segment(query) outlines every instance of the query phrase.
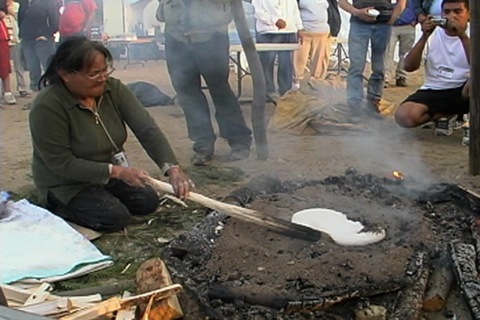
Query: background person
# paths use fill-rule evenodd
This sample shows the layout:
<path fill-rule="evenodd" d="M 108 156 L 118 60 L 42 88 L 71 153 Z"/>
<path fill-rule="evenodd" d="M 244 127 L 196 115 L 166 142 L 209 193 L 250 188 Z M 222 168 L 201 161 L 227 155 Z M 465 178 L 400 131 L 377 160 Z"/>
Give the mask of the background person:
<path fill-rule="evenodd" d="M 412 0 L 407 0 L 407 6 L 399 18 L 394 22 L 390 39 L 387 49 L 386 62 L 386 76 L 385 85 L 387 86 L 392 83 L 400 87 L 407 87 L 407 73 L 404 69 L 404 57 L 412 47 L 415 41 L 415 28 L 417 21 L 413 6 Z M 398 42 L 398 62 L 395 69 L 394 54 Z"/>
<path fill-rule="evenodd" d="M 192 159 L 192 164 L 197 166 L 206 165 L 211 161 L 214 153 L 216 137 L 211 120 L 209 105 L 205 95 L 202 90 L 202 77 L 207 86 L 215 107 L 215 116 L 220 132 L 220 136 L 226 139 L 231 149 L 229 159 L 233 161 L 245 159 L 250 156 L 251 136 L 251 131 L 247 126 L 237 99 L 230 86 L 228 80 L 230 71 L 229 62 L 229 48 L 228 25 L 232 19 L 231 9 L 229 0 L 209 0 L 201 1 L 179 0 L 160 1 L 157 13 L 157 20 L 165 22 L 165 47 L 167 68 L 180 105 L 184 111 L 189 137 L 193 142 L 193 149 L 195 153 Z"/>
<path fill-rule="evenodd" d="M 434 23 L 429 15 L 422 23 L 422 35 L 405 58 L 405 70 L 414 71 L 420 67 L 425 49 L 425 80 L 421 88 L 411 95 L 400 105 L 395 114 L 395 120 L 402 127 L 415 127 L 430 121 L 436 121 L 436 134 L 440 133 L 451 134 L 446 116 L 461 113 L 468 113 L 469 102 L 466 84 L 469 80 L 470 68 L 470 39 L 467 33 L 467 28 L 470 17 L 469 4 L 468 0 L 443 0 L 442 7 L 442 16 L 447 19 L 446 25 L 442 27 Z"/>
<path fill-rule="evenodd" d="M 21 98 L 22 97 L 28 97 L 29 95 L 26 82 L 25 75 L 24 61 L 22 52 L 21 43 L 18 37 L 18 31 L 17 16 L 19 5 L 17 2 L 13 2 L 13 12 L 7 15 L 5 19 L 7 27 L 9 31 L 10 41 L 9 43 L 10 47 L 10 58 L 13 62 L 13 66 L 16 80 L 17 88 L 16 88 Z"/>
<path fill-rule="evenodd" d="M 39 83 L 42 72 L 42 70 L 46 70 L 47 64 L 49 59 L 55 51 L 54 35 L 58 30 L 59 14 L 55 0 L 19 0 L 18 24 L 19 26 L 19 37 L 22 42 L 22 48 L 30 79 L 30 89 L 34 91 L 39 91 Z"/>
<path fill-rule="evenodd" d="M 6 18 L 10 11 L 12 13 L 12 2 L 5 0 L 0 0 L 0 79 L 2 83 L 3 100 L 7 104 L 12 105 L 16 104 L 16 100 L 12 92 L 11 87 L 10 78 L 11 68 L 10 61 L 9 34 L 8 29 L 6 23 Z"/>
<path fill-rule="evenodd" d="M 256 26 L 257 35 L 256 38 L 257 43 L 298 43 L 300 39 L 303 28 L 297 1 L 293 0 L 251 0 L 255 10 Z M 262 65 L 266 82 L 267 96 L 272 97 L 277 95 L 274 79 L 274 68 L 275 62 L 278 56 L 277 82 L 278 86 L 278 94 L 281 96 L 292 88 L 293 72 L 293 60 L 291 51 L 263 51 L 258 53 Z"/>
<path fill-rule="evenodd" d="M 302 39 L 301 48 L 294 51 L 293 55 L 294 69 L 294 74 L 293 85 L 294 89 L 300 89 L 300 81 L 303 77 L 307 61 L 310 60 L 309 69 L 312 78 L 319 80 L 323 80 L 326 76 L 328 68 L 331 45 L 330 28 L 328 22 L 328 15 L 327 11 L 329 4 L 327 0 L 299 0 L 298 5 L 303 26 Z"/>
<path fill-rule="evenodd" d="M 91 35 L 91 28 L 95 18 L 95 11 L 97 10 L 97 6 L 94 0 L 62 0 L 62 6 L 60 10 L 61 13 L 59 23 L 60 43 L 68 37 L 77 36 L 85 36 L 90 39 Z"/>
<path fill-rule="evenodd" d="M 142 215 L 152 213 L 159 204 L 158 194 L 149 186 L 144 185 L 149 173 L 128 165 L 124 152 L 124 145 L 127 138 L 126 125 L 130 128 L 149 156 L 169 179 L 177 196 L 183 197 L 187 195 L 192 185 L 181 169 L 166 138 L 145 109 L 130 90 L 118 80 L 108 76 L 113 72 L 111 53 L 99 42 L 91 41 L 83 37 L 72 37 L 61 43 L 41 79 L 46 87 L 36 96 L 31 109 L 29 119 L 33 150 L 32 172 L 35 184 L 39 191 L 41 201 L 53 212 L 63 218 L 95 230 L 114 231 L 126 226 L 131 215 Z"/>
<path fill-rule="evenodd" d="M 392 5 L 390 0 L 353 0 L 351 5 L 347 0 L 339 0 L 339 6 L 344 10 L 351 14 L 350 25 L 350 29 L 348 39 L 348 49 L 350 60 L 347 79 L 347 101 L 353 116 L 358 116 L 365 113 L 372 115 L 380 113 L 379 104 L 383 94 L 385 73 L 385 54 L 391 34 L 391 26 L 400 15 L 405 8 L 406 0 L 398 0 L 396 5 Z M 364 72 L 369 44 L 371 49 L 371 66 L 372 72 L 368 80 L 366 102 L 364 105 L 365 94 L 363 82 L 364 78 Z M 373 9 L 377 10 L 379 15 L 373 15 L 368 12 Z"/>

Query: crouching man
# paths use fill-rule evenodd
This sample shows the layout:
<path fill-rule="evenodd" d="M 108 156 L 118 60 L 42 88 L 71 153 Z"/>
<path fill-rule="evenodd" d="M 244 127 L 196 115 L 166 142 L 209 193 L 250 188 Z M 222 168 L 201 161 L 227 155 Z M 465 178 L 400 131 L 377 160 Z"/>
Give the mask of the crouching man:
<path fill-rule="evenodd" d="M 418 41 L 405 57 L 404 69 L 410 72 L 419 69 L 423 57 L 425 57 L 425 72 L 424 83 L 421 88 L 403 101 L 395 113 L 395 120 L 401 127 L 415 127 L 434 120 L 438 129 L 448 126 L 448 117 L 459 114 L 468 113 L 469 105 L 468 92 L 469 88 L 470 58 L 470 39 L 467 33 L 467 29 L 470 16 L 469 5 L 469 0 L 442 0 L 442 19 L 433 19 L 430 15 L 422 23 L 422 35 Z"/>

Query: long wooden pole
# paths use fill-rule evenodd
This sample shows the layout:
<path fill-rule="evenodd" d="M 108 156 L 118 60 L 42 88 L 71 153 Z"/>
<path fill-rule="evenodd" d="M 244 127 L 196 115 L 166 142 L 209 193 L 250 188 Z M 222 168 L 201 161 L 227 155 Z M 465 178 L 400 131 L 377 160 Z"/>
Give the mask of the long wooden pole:
<path fill-rule="evenodd" d="M 248 62 L 253 84 L 253 93 L 252 112 L 251 119 L 255 143 L 257 158 L 259 160 L 267 160 L 269 156 L 266 128 L 265 108 L 266 92 L 266 85 L 262 67 L 256 49 L 255 44 L 251 36 L 248 26 L 243 7 L 242 0 L 231 0 L 234 21 L 239 35 L 240 40 Z"/>
<path fill-rule="evenodd" d="M 314 242 L 319 240 L 322 234 L 321 232 L 302 225 L 297 224 L 273 216 L 269 216 L 260 212 L 235 205 L 215 200 L 194 192 L 190 192 L 186 199 L 187 199 L 203 206 L 231 216 L 240 220 L 256 224 L 278 233 L 294 238 L 304 239 L 305 240 Z M 153 178 L 149 178 L 147 183 L 160 193 L 165 193 L 174 194 L 173 188 L 170 184 Z"/>
<path fill-rule="evenodd" d="M 470 0 L 470 10 L 471 14 L 470 25 L 471 49 L 471 58 L 470 65 L 471 70 L 470 75 L 471 80 L 470 95 L 470 118 L 469 159 L 469 173 L 472 175 L 476 175 L 480 174 L 480 81 L 480 60 L 476 58 L 480 51 L 480 2 L 477 0 Z"/>

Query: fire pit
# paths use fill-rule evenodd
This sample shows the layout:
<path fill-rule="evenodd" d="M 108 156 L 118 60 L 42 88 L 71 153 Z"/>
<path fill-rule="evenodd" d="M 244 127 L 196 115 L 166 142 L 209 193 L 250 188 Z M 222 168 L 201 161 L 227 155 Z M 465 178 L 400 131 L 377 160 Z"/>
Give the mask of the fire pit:
<path fill-rule="evenodd" d="M 374 302 L 388 310 L 389 319 L 414 319 L 423 295 L 430 268 L 436 264 L 453 240 L 472 242 L 471 224 L 473 215 L 480 203 L 477 198 L 455 185 L 441 184 L 420 188 L 418 183 L 404 177 L 377 177 L 369 174 L 363 175 L 349 168 L 344 176 L 331 177 L 321 180 L 281 181 L 273 177 L 259 177 L 246 186 L 233 192 L 227 199 L 261 212 L 288 220 L 297 211 L 318 207 L 337 210 L 348 215 L 349 219 L 359 221 L 368 229 L 382 228 L 386 230 L 386 238 L 378 243 L 366 246 L 340 246 L 326 235 L 314 243 L 288 237 L 249 223 L 230 218 L 214 211 L 199 225 L 174 240 L 165 250 L 165 260 L 174 278 L 185 286 L 187 294 L 180 299 L 189 319 L 199 319 L 206 316 L 215 319 L 298 319 L 299 313 L 306 319 L 351 319 L 359 309 L 359 301 Z M 413 291 L 413 299 L 406 296 Z"/>

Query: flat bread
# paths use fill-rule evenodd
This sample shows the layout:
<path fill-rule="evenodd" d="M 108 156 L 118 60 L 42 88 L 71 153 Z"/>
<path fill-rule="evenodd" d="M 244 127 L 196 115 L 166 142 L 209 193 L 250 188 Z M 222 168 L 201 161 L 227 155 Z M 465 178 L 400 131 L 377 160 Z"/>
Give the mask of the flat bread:
<path fill-rule="evenodd" d="M 349 246 L 363 246 L 379 242 L 386 237 L 386 231 L 381 228 L 375 231 L 371 231 L 363 232 L 364 228 L 363 224 L 357 221 L 349 220 L 345 214 L 330 209 L 320 208 L 312 208 L 297 212 L 291 217 L 291 222 L 311 228 L 326 233 L 331 237 L 333 241 L 340 245 Z"/>

